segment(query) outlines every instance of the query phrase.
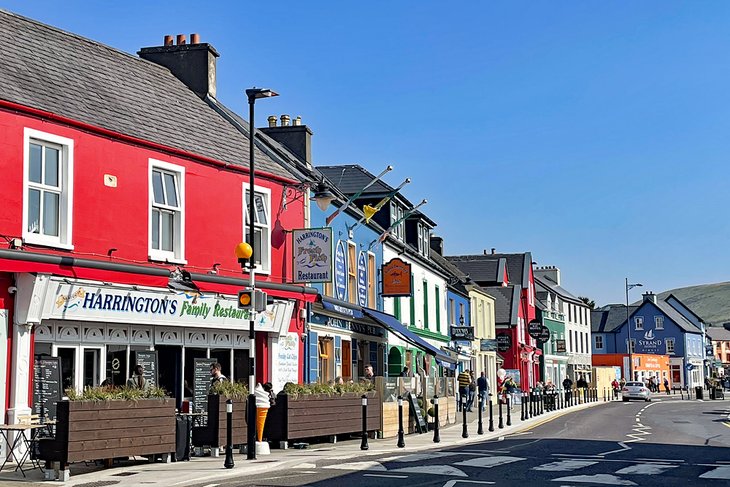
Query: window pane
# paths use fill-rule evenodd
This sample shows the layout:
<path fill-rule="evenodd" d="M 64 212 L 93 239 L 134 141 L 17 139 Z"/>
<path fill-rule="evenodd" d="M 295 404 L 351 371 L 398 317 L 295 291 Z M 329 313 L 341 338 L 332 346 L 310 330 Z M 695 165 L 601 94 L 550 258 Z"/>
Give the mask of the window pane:
<path fill-rule="evenodd" d="M 167 212 L 162 212 L 161 215 L 162 219 L 161 232 L 161 243 L 162 247 L 161 250 L 168 251 L 173 251 L 174 233 L 174 214 Z"/>
<path fill-rule="evenodd" d="M 59 194 L 47 191 L 43 195 L 43 233 L 46 235 L 59 236 Z"/>
<path fill-rule="evenodd" d="M 263 225 L 268 225 L 268 219 L 266 210 L 265 199 L 263 195 L 259 194 L 255 194 L 255 204 L 257 223 Z"/>
<path fill-rule="evenodd" d="M 32 233 L 40 233 L 40 191 L 34 189 L 30 189 L 28 201 L 29 201 L 28 216 L 28 231 Z"/>
<path fill-rule="evenodd" d="M 41 183 L 41 170 L 42 148 L 39 144 L 30 144 L 29 159 L 29 180 L 32 182 Z"/>
<path fill-rule="evenodd" d="M 177 195 L 176 180 L 175 176 L 171 174 L 166 173 L 164 174 L 165 184 L 165 191 L 167 204 L 174 207 L 178 207 L 178 200 Z"/>
<path fill-rule="evenodd" d="M 162 174 L 158 171 L 153 171 L 152 180 L 153 188 L 154 202 L 160 204 L 165 204 L 164 194 L 163 193 Z"/>
<path fill-rule="evenodd" d="M 45 147 L 45 164 L 44 181 L 46 185 L 57 187 L 59 186 L 59 150 L 51 147 Z"/>
<path fill-rule="evenodd" d="M 262 261 L 261 255 L 262 256 L 264 252 L 262 245 L 262 232 L 260 228 L 256 228 L 254 232 L 255 242 L 253 245 L 254 253 L 254 262 L 260 265 Z M 250 235 L 247 231 L 244 240 L 250 244 Z"/>
<path fill-rule="evenodd" d="M 160 215 L 158 210 L 152 209 L 152 248 L 158 250 L 160 249 L 160 242 L 159 235 L 160 231 L 159 227 L 160 223 Z"/>

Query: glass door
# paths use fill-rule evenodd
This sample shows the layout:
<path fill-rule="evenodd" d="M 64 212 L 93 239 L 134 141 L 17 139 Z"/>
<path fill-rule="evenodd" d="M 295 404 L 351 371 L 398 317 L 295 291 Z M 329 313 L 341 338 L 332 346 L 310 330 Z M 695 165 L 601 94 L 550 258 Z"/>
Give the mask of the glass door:
<path fill-rule="evenodd" d="M 76 347 L 57 347 L 55 355 L 60 358 L 61 368 L 61 375 L 62 391 L 65 391 L 70 388 L 75 389 L 77 388 L 76 377 Z"/>
<path fill-rule="evenodd" d="M 100 358 L 101 354 L 101 350 L 97 348 L 83 348 L 83 369 L 82 382 L 83 388 L 99 386 L 100 382 L 100 375 L 101 363 Z"/>

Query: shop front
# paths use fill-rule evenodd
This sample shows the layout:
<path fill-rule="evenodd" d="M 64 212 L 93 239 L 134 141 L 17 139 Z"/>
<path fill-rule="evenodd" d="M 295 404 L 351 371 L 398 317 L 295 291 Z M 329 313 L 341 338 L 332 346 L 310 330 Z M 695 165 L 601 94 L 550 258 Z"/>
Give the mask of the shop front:
<path fill-rule="evenodd" d="M 138 362 L 144 364 L 148 378 L 177 399 L 177 405 L 193 397 L 196 383 L 196 363 L 201 359 L 222 364 L 222 373 L 234 381 L 246 381 L 249 374 L 249 313 L 238 308 L 236 296 L 213 293 L 202 293 L 65 278 L 40 274 L 16 274 L 17 292 L 15 303 L 16 320 L 27 333 L 20 333 L 14 343 L 12 360 L 16 371 L 32 363 L 34 357 L 44 356 L 57 357 L 59 361 L 61 390 L 72 389 L 78 391 L 101 384 L 124 385 Z M 299 334 L 289 332 L 295 301 L 283 299 L 269 304 L 265 312 L 255 314 L 254 325 L 259 356 L 257 376 L 266 376 L 278 391 L 286 381 L 297 381 L 299 374 Z M 18 411 L 28 407 L 16 389 L 12 408 Z M 16 374 L 15 389 L 30 387 Z"/>

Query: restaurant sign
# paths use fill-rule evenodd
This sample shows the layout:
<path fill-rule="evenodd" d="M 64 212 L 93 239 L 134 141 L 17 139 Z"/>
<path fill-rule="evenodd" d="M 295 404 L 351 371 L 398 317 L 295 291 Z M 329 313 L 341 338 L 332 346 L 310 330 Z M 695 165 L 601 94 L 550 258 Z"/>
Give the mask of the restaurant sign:
<path fill-rule="evenodd" d="M 556 353 L 566 353 L 566 340 L 562 339 L 559 339 L 555 341 L 556 347 Z"/>
<path fill-rule="evenodd" d="M 264 312 L 255 313 L 237 308 L 237 300 L 233 297 L 228 298 L 215 294 L 205 294 L 136 289 L 112 286 L 96 286 L 78 282 L 53 282 L 49 283 L 48 296 L 43 311 L 43 319 L 79 320 L 116 323 L 177 325 L 199 327 L 217 327 L 248 330 L 250 320 L 254 319 L 255 331 L 261 331 L 283 333 L 287 332 L 293 307 L 289 302 L 281 302 L 268 305 Z"/>
<path fill-rule="evenodd" d="M 294 244 L 293 263 L 293 281 L 297 283 L 316 282 L 329 283 L 333 280 L 332 241 L 332 228 L 314 228 L 312 229 L 297 229 L 292 231 Z"/>
<path fill-rule="evenodd" d="M 360 306 L 367 307 L 367 263 L 366 256 L 364 252 L 360 252 L 358 257 L 357 272 L 358 298 L 358 303 Z"/>
<path fill-rule="evenodd" d="M 542 326 L 543 326 L 541 320 L 535 319 L 537 320 L 533 320 L 528 323 L 528 333 L 532 338 L 537 339 L 540 334 Z"/>
<path fill-rule="evenodd" d="M 336 297 L 342 301 L 346 300 L 347 288 L 347 267 L 345 245 L 343 241 L 338 241 L 336 246 L 335 257 L 335 280 L 334 285 Z"/>
<path fill-rule="evenodd" d="M 411 265 L 398 258 L 394 258 L 382 266 L 383 289 L 381 295 L 389 297 L 411 296 Z"/>
<path fill-rule="evenodd" d="M 512 346 L 512 338 L 509 334 L 505 333 L 499 333 L 496 335 L 497 347 L 498 352 L 505 352 L 509 350 Z"/>
<path fill-rule="evenodd" d="M 451 334 L 451 338 L 454 340 L 474 340 L 474 327 L 470 326 L 450 326 Z"/>
<path fill-rule="evenodd" d="M 496 339 L 481 339 L 480 342 L 480 351 L 485 352 L 496 352 L 498 347 L 497 348 L 497 343 Z"/>

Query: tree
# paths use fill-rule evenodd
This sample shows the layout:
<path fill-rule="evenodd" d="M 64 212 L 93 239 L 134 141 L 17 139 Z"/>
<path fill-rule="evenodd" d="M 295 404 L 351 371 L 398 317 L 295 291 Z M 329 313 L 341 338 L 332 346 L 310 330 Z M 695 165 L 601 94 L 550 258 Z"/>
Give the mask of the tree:
<path fill-rule="evenodd" d="M 595 301 L 590 299 L 591 298 L 581 296 L 581 297 L 578 298 L 592 310 L 594 310 L 596 305 Z"/>

